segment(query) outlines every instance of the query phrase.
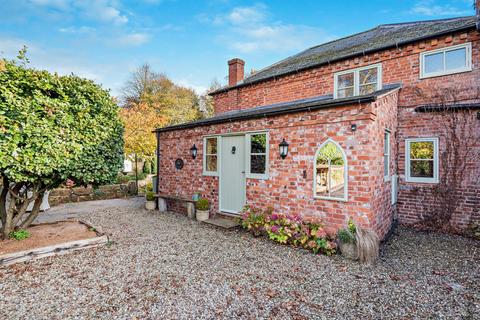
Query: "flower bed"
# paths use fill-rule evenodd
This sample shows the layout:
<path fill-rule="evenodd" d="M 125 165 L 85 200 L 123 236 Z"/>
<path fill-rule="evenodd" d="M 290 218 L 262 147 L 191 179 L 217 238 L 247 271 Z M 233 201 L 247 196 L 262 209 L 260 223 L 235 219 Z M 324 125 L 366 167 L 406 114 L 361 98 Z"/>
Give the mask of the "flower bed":
<path fill-rule="evenodd" d="M 310 223 L 305 222 L 298 216 L 273 213 L 273 209 L 270 208 L 264 211 L 246 205 L 241 216 L 242 227 L 250 231 L 255 236 L 265 235 L 270 239 L 282 244 L 292 245 L 296 247 L 301 247 L 312 251 L 316 253 L 331 255 L 336 253 L 336 244 L 333 238 L 327 234 L 322 224 Z"/>

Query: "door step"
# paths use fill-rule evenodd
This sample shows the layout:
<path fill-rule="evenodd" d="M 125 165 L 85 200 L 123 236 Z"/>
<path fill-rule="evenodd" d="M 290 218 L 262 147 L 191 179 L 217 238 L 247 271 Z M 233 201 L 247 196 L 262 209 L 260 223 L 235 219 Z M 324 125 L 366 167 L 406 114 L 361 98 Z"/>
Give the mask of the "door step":
<path fill-rule="evenodd" d="M 212 217 L 202 222 L 219 227 L 226 229 L 230 229 L 235 228 L 240 226 L 240 223 L 235 219 L 220 217 Z"/>

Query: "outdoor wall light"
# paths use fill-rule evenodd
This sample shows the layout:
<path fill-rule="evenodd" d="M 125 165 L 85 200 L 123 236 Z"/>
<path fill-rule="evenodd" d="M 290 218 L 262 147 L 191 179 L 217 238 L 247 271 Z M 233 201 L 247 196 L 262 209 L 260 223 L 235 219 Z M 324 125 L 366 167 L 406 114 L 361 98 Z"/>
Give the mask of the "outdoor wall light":
<path fill-rule="evenodd" d="M 351 124 L 351 131 L 354 132 L 357 130 L 357 125 L 355 124 Z"/>
<path fill-rule="evenodd" d="M 282 141 L 279 145 L 279 149 L 281 158 L 284 159 L 285 159 L 288 153 L 288 150 L 289 144 L 285 141 L 284 137 Z"/>
<path fill-rule="evenodd" d="M 190 152 L 193 159 L 195 159 L 197 155 L 198 150 L 195 144 L 190 148 Z"/>

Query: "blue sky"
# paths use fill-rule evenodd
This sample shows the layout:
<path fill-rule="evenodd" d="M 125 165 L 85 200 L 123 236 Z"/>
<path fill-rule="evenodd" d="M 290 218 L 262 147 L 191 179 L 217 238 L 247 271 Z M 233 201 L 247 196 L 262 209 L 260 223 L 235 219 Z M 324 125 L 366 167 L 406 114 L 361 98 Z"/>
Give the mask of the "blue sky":
<path fill-rule="evenodd" d="M 180 0 L 2 0 L 0 11 L 0 56 L 12 58 L 23 45 L 28 46 L 32 66 L 64 74 L 73 73 L 92 79 L 111 89 L 114 96 L 119 93 L 130 72 L 147 61 L 156 71 L 165 73 L 175 82 L 193 88 L 198 92 L 205 90 L 214 78 L 223 82 L 227 73 L 227 60 L 238 56 L 246 61 L 246 69 L 260 69 L 288 56 L 314 45 L 371 28 L 379 24 L 474 15 L 473 0 L 335 1 L 293 0 L 289 1 Z"/>

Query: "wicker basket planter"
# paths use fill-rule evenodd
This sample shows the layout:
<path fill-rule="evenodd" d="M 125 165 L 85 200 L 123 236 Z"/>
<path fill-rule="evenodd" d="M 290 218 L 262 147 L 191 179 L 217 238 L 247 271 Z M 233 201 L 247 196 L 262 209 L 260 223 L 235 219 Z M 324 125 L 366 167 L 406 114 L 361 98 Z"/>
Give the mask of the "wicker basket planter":
<path fill-rule="evenodd" d="M 358 255 L 356 245 L 353 243 L 344 243 L 340 242 L 339 244 L 339 248 L 343 256 L 348 259 L 352 260 L 356 260 L 358 259 Z"/>

